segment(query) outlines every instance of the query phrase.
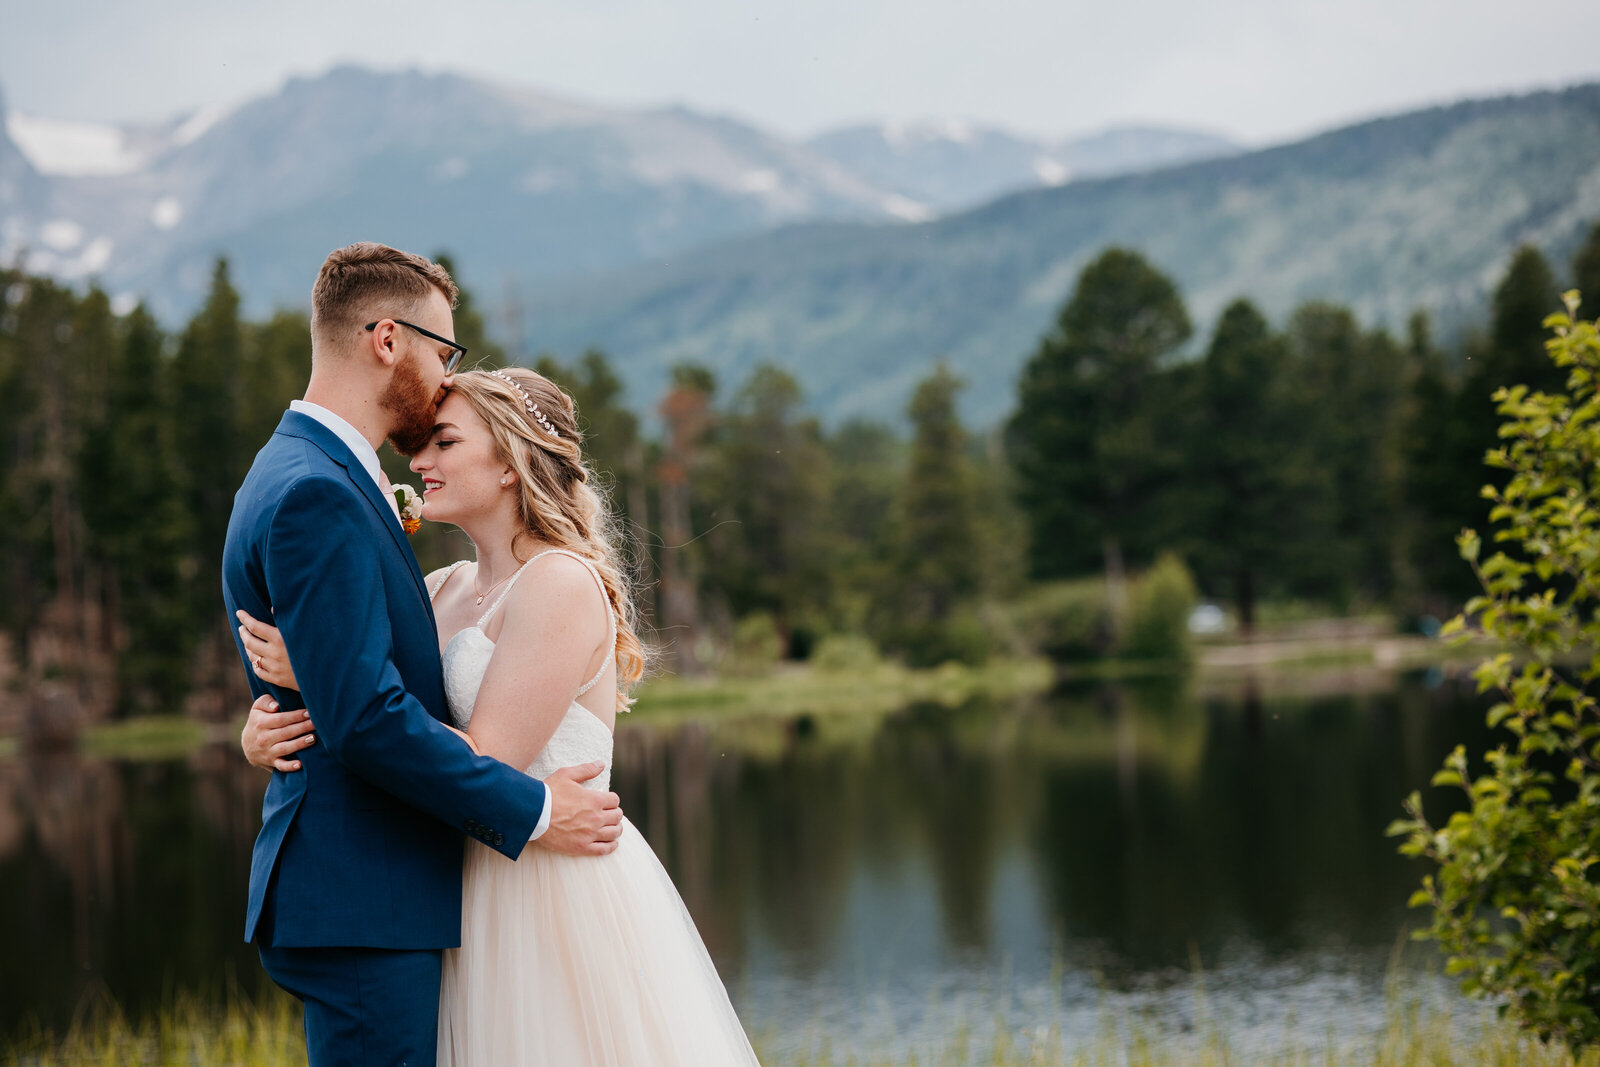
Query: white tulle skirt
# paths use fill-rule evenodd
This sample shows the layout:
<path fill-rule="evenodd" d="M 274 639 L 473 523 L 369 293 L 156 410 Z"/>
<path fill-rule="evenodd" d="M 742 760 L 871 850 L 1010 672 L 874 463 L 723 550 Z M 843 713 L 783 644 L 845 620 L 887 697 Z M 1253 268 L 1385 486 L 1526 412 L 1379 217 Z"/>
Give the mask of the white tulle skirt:
<path fill-rule="evenodd" d="M 474 841 L 467 842 L 464 878 L 462 948 L 444 952 L 438 1051 L 439 1067 L 507 1067 L 514 1064 L 559 1067 L 612 1067 L 751 1065 L 758 1062 L 701 939 L 669 876 L 638 830 L 626 822 L 617 850 L 601 858 L 568 857 L 531 846 L 515 863 Z"/>

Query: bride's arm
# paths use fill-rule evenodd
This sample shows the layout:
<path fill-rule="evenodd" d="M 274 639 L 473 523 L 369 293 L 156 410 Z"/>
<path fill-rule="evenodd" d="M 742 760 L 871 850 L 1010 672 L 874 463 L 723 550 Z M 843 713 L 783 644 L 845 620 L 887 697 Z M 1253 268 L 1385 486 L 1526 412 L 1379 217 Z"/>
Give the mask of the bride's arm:
<path fill-rule="evenodd" d="M 506 602 L 502 628 L 476 700 L 468 732 L 484 754 L 516 767 L 528 768 L 549 741 L 579 689 L 604 653 L 602 646 L 609 636 L 609 622 L 598 586 L 583 564 L 561 554 L 542 559 L 515 585 Z"/>
<path fill-rule="evenodd" d="M 314 727 L 306 710 L 279 712 L 277 702 L 264 696 L 252 705 L 241 735 L 241 747 L 248 761 L 254 766 L 288 772 L 300 770 L 299 761 L 290 758 L 293 753 L 315 742 Z M 280 629 L 239 610 L 240 630 L 252 670 L 268 684 L 299 691 Z M 461 737 L 476 754 L 483 755 L 474 739 L 454 726 L 444 724 L 447 729 Z"/>

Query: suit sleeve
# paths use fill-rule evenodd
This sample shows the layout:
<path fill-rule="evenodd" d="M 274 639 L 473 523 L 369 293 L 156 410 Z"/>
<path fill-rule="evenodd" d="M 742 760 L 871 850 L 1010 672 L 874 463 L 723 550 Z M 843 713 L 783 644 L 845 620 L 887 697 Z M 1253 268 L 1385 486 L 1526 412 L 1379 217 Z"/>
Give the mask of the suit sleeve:
<path fill-rule="evenodd" d="M 348 484 L 329 478 L 311 478 L 296 483 L 277 506 L 264 550 L 264 573 L 276 624 L 280 627 L 306 705 L 329 754 L 365 780 L 458 829 L 472 830 L 488 845 L 515 859 L 539 823 L 547 802 L 545 784 L 492 758 L 477 756 L 406 691 L 394 660 L 392 630 L 378 561 L 365 499 L 352 493 Z"/>

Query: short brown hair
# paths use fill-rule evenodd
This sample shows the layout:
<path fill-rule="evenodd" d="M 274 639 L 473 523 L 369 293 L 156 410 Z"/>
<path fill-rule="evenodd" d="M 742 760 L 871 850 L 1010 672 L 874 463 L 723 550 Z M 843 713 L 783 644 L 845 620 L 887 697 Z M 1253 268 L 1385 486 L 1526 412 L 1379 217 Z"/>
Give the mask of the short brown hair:
<path fill-rule="evenodd" d="M 313 338 L 335 345 L 341 336 L 351 335 L 370 319 L 408 315 L 420 307 L 434 289 L 444 294 L 453 310 L 457 304 L 460 292 L 446 269 L 421 256 L 372 242 L 359 242 L 331 252 L 322 265 L 313 288 L 311 325 Z"/>

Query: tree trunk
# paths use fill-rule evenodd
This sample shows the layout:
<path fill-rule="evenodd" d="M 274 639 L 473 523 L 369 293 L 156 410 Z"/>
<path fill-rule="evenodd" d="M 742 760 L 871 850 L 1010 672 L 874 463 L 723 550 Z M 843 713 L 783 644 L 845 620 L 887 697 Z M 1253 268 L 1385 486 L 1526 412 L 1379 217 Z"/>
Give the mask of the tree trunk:
<path fill-rule="evenodd" d="M 1120 652 L 1127 629 L 1127 589 L 1126 576 L 1120 544 L 1115 536 L 1107 536 L 1103 542 L 1107 587 L 1107 596 L 1114 648 Z"/>
<path fill-rule="evenodd" d="M 1254 573 L 1249 567 L 1240 566 L 1235 574 L 1236 603 L 1239 616 L 1241 634 L 1248 637 L 1254 632 L 1256 613 L 1256 605 Z"/>

